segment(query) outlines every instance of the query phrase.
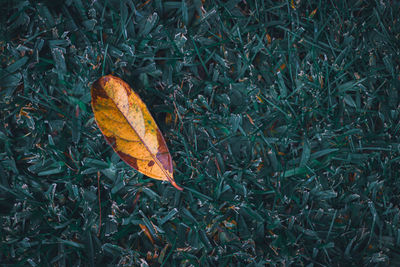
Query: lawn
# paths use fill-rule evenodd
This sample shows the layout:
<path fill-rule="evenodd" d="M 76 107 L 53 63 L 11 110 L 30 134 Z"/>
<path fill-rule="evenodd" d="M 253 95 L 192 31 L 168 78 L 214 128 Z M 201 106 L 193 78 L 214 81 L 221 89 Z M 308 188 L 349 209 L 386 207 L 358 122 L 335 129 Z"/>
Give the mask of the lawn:
<path fill-rule="evenodd" d="M 20 1 L 2 0 L 0 11 L 0 265 L 5 266 L 386 266 L 400 266 L 400 3 L 396 1 L 351 0 L 335 1 L 300 0 L 188 0 L 176 1 L 150 0 L 97 0 Z M 108 73 L 118 76 L 128 83 L 147 105 L 164 136 L 173 160 L 175 182 L 184 189 L 180 192 L 169 183 L 152 179 L 138 172 L 122 161 L 105 140 L 94 119 L 90 90 L 92 83 Z"/>

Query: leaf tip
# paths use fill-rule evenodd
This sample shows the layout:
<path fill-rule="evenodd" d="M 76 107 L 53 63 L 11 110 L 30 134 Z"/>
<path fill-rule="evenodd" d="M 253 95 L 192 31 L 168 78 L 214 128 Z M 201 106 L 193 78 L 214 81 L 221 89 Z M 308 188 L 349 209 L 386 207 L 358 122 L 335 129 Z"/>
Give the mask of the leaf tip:
<path fill-rule="evenodd" d="M 176 181 L 170 181 L 171 183 L 177 190 L 182 191 L 183 191 L 183 188 L 179 186 L 174 182 Z"/>

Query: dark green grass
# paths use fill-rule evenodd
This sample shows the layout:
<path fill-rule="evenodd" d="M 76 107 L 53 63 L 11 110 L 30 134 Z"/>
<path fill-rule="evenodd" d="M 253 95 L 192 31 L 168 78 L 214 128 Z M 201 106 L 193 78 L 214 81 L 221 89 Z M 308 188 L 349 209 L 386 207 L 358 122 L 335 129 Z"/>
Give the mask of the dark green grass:
<path fill-rule="evenodd" d="M 400 125 L 399 121 L 400 57 L 399 1 L 322 1 L 312 0 L 290 1 L 204 1 L 99 1 L 68 0 L 64 1 L 1 1 L 0 82 L 0 265 L 41 266 L 101 266 L 105 265 L 154 266 L 383 266 L 400 264 L 399 204 L 400 200 Z M 116 74 L 129 83 L 147 104 L 165 136 L 175 164 L 175 179 L 185 190 L 180 193 L 169 184 L 153 180 L 139 174 L 120 160 L 106 143 L 95 124 L 90 104 L 90 84 L 103 74 Z M 100 192 L 102 225 L 98 236 L 100 216 L 98 188 Z M 154 243 L 142 232 L 145 225 Z M 98 170 L 101 174 L 99 189 L 97 181 Z"/>

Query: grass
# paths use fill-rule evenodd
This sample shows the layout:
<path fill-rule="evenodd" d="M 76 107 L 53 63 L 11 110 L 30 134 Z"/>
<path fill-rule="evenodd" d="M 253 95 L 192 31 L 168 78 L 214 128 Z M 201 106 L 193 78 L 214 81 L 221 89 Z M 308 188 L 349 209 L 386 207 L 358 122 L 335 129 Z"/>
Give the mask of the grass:
<path fill-rule="evenodd" d="M 400 198 L 400 141 L 399 134 L 400 40 L 399 3 L 395 1 L 326 1 L 306 0 L 296 1 L 218 0 L 164 1 L 103 0 L 102 1 L 2 1 L 0 35 L 0 120 L 0 261 L 2 265 L 30 266 L 178 266 L 397 266 L 400 262 L 399 202 Z M 95 123 L 90 105 L 90 84 L 99 77 L 111 73 L 127 81 L 147 104 L 164 135 L 174 160 L 176 182 L 185 188 L 180 193 L 170 185 L 147 178 L 125 165 L 106 143 Z"/>

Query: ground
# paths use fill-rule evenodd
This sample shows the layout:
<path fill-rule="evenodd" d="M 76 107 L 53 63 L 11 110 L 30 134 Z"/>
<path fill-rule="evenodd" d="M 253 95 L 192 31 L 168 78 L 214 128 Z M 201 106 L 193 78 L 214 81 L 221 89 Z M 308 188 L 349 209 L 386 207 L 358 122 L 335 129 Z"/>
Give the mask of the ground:
<path fill-rule="evenodd" d="M 165 1 L 101 0 L 27 1 L 2 1 L 0 8 L 0 117 L 0 262 L 5 265 L 42 266 L 260 266 L 395 266 L 400 264 L 400 233 L 399 229 L 400 174 L 399 101 L 400 75 L 400 5 L 397 1 L 235 0 L 199 0 Z M 98 78 L 109 73 L 124 79 L 145 102 L 163 134 L 173 159 L 175 181 L 185 189 L 179 192 L 168 183 L 148 178 L 125 164 L 106 142 L 95 122 L 90 104 L 90 86 Z"/>

